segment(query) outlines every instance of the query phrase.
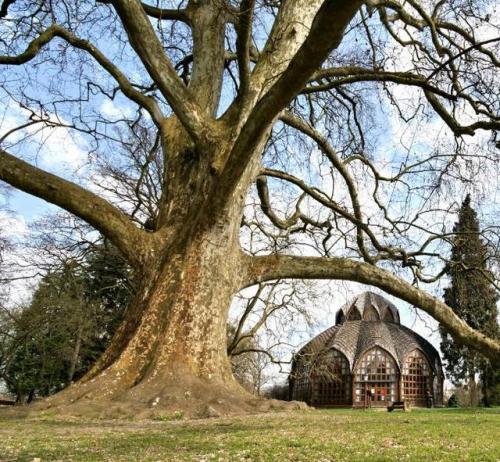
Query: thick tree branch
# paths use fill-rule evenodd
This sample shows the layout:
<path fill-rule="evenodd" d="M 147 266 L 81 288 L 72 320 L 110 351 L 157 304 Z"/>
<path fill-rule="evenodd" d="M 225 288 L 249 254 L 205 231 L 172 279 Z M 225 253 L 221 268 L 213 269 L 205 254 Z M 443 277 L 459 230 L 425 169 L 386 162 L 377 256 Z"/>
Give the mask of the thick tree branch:
<path fill-rule="evenodd" d="M 16 0 L 4 0 L 1 5 L 0 10 L 0 18 L 3 18 L 7 16 L 9 6 L 10 6 L 15 3 Z"/>
<path fill-rule="evenodd" d="M 457 136 L 468 135 L 472 137 L 477 129 L 492 130 L 500 130 L 500 120 L 486 120 L 478 121 L 466 126 L 461 125 L 447 110 L 438 98 L 431 91 L 423 90 L 428 101 L 435 111 L 453 132 Z"/>
<path fill-rule="evenodd" d="M 21 65 L 26 63 L 35 58 L 42 48 L 50 42 L 53 38 L 58 37 L 63 39 L 76 48 L 83 50 L 90 54 L 115 80 L 118 84 L 124 95 L 148 111 L 155 123 L 160 126 L 163 116 L 155 100 L 152 98 L 143 94 L 135 89 L 131 83 L 126 77 L 104 54 L 88 41 L 81 39 L 77 37 L 69 31 L 58 25 L 53 25 L 40 34 L 37 38 L 32 41 L 24 52 L 16 56 L 0 56 L 0 64 L 13 65 Z"/>
<path fill-rule="evenodd" d="M 283 219 L 279 218 L 273 210 L 270 201 L 266 177 L 261 176 L 256 179 L 256 186 L 261 205 L 261 209 L 262 211 L 276 227 L 282 230 L 287 230 L 298 222 L 298 220 L 302 218 L 302 214 L 300 210 L 300 203 L 304 196 L 300 198 L 296 205 L 296 209 L 291 217 Z"/>
<path fill-rule="evenodd" d="M 215 118 L 219 105 L 223 80 L 225 57 L 225 27 L 228 15 L 224 8 L 224 3 L 204 2 L 192 8 L 192 22 L 191 26 L 192 32 L 192 65 L 188 88 L 199 107 L 203 109 L 208 116 Z"/>
<path fill-rule="evenodd" d="M 185 22 L 186 24 L 190 24 L 190 15 L 186 9 L 169 9 L 153 7 L 153 6 L 142 3 L 143 8 L 147 15 L 154 18 L 161 20 L 175 20 Z"/>
<path fill-rule="evenodd" d="M 472 328 L 464 321 L 457 316 L 449 306 L 427 293 L 388 271 L 370 264 L 343 258 L 302 257 L 298 256 L 271 255 L 269 256 L 255 257 L 247 256 L 249 270 L 248 285 L 276 279 L 296 278 L 301 279 L 326 279 L 349 280 L 375 286 L 427 312 L 445 327 L 457 341 L 461 342 L 481 351 L 493 361 L 498 361 L 500 357 L 500 342 L 490 338 Z"/>
<path fill-rule="evenodd" d="M 164 96 L 187 131 L 195 142 L 202 144 L 213 138 L 214 126 L 206 108 L 202 108 L 195 99 L 193 95 L 176 72 L 165 52 L 141 3 L 137 0 L 115 0 L 113 5 L 121 19 L 132 46 L 160 91 Z"/>
<path fill-rule="evenodd" d="M 191 17 L 189 9 L 181 9 L 183 8 L 176 9 L 172 9 L 155 7 L 145 3 L 141 3 L 142 6 L 147 15 L 156 19 L 163 20 L 181 21 L 187 24 L 191 24 Z M 107 4 L 113 4 L 113 0 L 97 0 L 98 3 Z"/>
<path fill-rule="evenodd" d="M 456 100 L 457 97 L 431 84 L 426 77 L 409 72 L 403 72 L 387 71 L 356 66 L 343 66 L 345 67 L 321 69 L 316 72 L 312 77 L 309 83 L 317 83 L 306 87 L 301 92 L 305 94 L 326 91 L 342 85 L 359 82 L 389 82 L 422 88 L 450 100 Z"/>
<path fill-rule="evenodd" d="M 285 2 L 278 2 L 275 6 L 279 9 L 259 59 L 252 72 L 251 83 L 254 104 L 272 87 L 286 69 L 291 60 L 298 51 L 310 32 L 311 26 L 324 0 L 290 0 Z"/>
<path fill-rule="evenodd" d="M 0 148 L 0 179 L 13 186 L 29 194 L 36 196 L 62 208 L 84 220 L 90 224 L 113 242 L 126 257 L 131 264 L 136 267 L 144 264 L 146 255 L 142 250 L 149 235 L 135 227 L 125 214 L 100 197 L 74 183 L 70 182 L 27 163 L 11 155 L 4 150 Z"/>
<path fill-rule="evenodd" d="M 306 39 L 288 65 L 286 69 L 260 101 L 250 115 L 247 129 L 251 129 L 251 123 L 261 119 L 265 125 L 271 122 L 276 116 L 300 91 L 305 85 L 313 73 L 318 69 L 328 56 L 331 51 L 337 48 L 343 38 L 345 30 L 362 3 L 361 1 L 331 0 L 323 3 L 314 19 Z"/>
<path fill-rule="evenodd" d="M 219 190 L 219 197 L 229 197 L 246 169 L 255 150 L 262 140 L 274 119 L 301 90 L 333 49 L 341 43 L 346 28 L 361 5 L 362 1 L 332 0 L 323 3 L 313 21 L 309 33 L 297 52 L 290 61 L 288 66 L 275 83 L 260 100 L 251 112 L 236 141 L 223 172 L 222 186 Z"/>
<path fill-rule="evenodd" d="M 242 0 L 240 8 L 240 13 L 237 28 L 237 37 L 236 46 L 239 72 L 240 84 L 239 91 L 244 99 L 249 87 L 250 69 L 250 56 L 252 32 L 252 28 L 253 16 L 255 4 L 255 0 Z"/>

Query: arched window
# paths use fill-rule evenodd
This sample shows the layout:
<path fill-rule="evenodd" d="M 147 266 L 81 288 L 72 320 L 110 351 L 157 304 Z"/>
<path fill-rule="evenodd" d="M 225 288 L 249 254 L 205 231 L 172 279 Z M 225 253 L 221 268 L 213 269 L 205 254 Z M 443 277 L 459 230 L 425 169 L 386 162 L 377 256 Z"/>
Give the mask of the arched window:
<path fill-rule="evenodd" d="M 348 321 L 352 321 L 361 320 L 361 315 L 358 309 L 354 307 L 352 307 L 349 312 L 347 318 Z"/>
<path fill-rule="evenodd" d="M 314 368 L 314 374 L 313 397 L 312 401 L 313 405 L 324 406 L 346 405 L 351 403 L 351 377 L 349 363 L 344 354 L 337 350 L 332 349 L 319 357 Z"/>
<path fill-rule="evenodd" d="M 426 405 L 428 397 L 432 396 L 432 383 L 431 370 L 428 361 L 424 355 L 420 350 L 413 350 L 407 357 L 404 363 L 403 372 L 403 379 L 404 399 L 409 401 L 414 404 L 419 405 Z"/>
<path fill-rule="evenodd" d="M 376 347 L 369 350 L 359 359 L 354 372 L 354 404 L 360 406 L 385 406 L 389 403 L 397 400 L 397 391 L 398 373 L 396 363 L 390 354 L 381 348 Z"/>
<path fill-rule="evenodd" d="M 304 356 L 298 358 L 296 362 L 292 368 L 291 379 L 293 380 L 292 391 L 292 399 L 295 400 L 309 402 L 310 398 L 310 373 L 311 369 L 310 362 L 310 357 L 304 355 Z"/>
<path fill-rule="evenodd" d="M 389 307 L 386 307 L 384 311 L 383 320 L 386 321 L 391 322 L 395 322 L 395 319 L 393 314 Z"/>
<path fill-rule="evenodd" d="M 380 320 L 379 314 L 375 308 L 376 307 L 371 306 L 364 310 L 364 320 L 369 321 L 376 321 Z"/>

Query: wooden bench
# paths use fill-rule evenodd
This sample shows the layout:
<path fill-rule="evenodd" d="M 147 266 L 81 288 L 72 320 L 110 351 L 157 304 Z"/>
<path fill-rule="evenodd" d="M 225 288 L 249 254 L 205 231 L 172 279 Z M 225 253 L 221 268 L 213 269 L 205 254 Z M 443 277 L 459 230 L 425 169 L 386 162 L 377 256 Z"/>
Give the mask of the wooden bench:
<path fill-rule="evenodd" d="M 0 399 L 0 405 L 6 406 L 15 405 L 15 401 L 10 400 Z"/>
<path fill-rule="evenodd" d="M 400 409 L 404 411 L 407 411 L 409 408 L 408 404 L 403 400 L 401 401 L 395 401 L 390 405 L 387 408 L 388 412 L 391 412 L 396 409 Z"/>

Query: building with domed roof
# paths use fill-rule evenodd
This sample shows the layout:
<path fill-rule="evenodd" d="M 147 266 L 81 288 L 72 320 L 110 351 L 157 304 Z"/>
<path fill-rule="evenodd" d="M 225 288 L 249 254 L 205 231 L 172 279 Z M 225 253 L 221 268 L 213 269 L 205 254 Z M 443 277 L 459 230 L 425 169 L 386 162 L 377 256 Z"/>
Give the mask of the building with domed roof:
<path fill-rule="evenodd" d="M 295 355 L 289 379 L 291 399 L 304 401 L 313 406 L 320 407 L 350 406 L 355 407 L 386 407 L 393 403 L 402 401 L 412 406 L 442 405 L 444 377 L 439 353 L 429 342 L 412 330 L 400 324 L 399 310 L 383 297 L 371 292 L 365 292 L 344 305 L 336 314 L 336 324 L 314 338 Z"/>

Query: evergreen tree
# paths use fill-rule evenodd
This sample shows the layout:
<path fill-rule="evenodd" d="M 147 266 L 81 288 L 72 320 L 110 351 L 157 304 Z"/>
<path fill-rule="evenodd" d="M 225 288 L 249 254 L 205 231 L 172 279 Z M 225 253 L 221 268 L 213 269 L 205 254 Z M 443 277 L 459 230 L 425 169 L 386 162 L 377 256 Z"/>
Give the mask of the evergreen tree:
<path fill-rule="evenodd" d="M 79 368 L 75 370 L 74 380 L 79 380 L 105 350 L 109 344 L 113 335 L 123 319 L 125 309 L 136 290 L 133 271 L 114 246 L 102 245 L 93 250 L 87 257 L 82 276 L 85 296 L 97 309 L 98 322 L 95 330 L 90 333 L 88 341 L 79 362 Z"/>
<path fill-rule="evenodd" d="M 450 286 L 444 290 L 444 300 L 458 315 L 472 327 L 493 338 L 499 338 L 499 329 L 497 319 L 497 295 L 492 283 L 493 277 L 487 266 L 488 249 L 481 239 L 479 223 L 475 212 L 471 206 L 470 194 L 466 196 L 459 212 L 459 218 L 453 229 L 454 233 L 451 258 L 448 267 L 447 273 L 451 282 Z M 470 395 L 474 394 L 476 374 L 480 375 L 482 383 L 484 405 L 490 405 L 498 377 L 497 371 L 481 353 L 454 341 L 450 334 L 441 325 L 440 330 L 442 340 L 441 345 L 446 369 L 449 377 L 453 383 L 457 384 L 463 381 L 468 381 Z"/>
<path fill-rule="evenodd" d="M 8 336 L 0 336 L 0 376 L 5 382 L 9 391 L 15 395 L 18 402 L 30 401 L 35 395 L 46 396 L 55 393 L 79 378 L 90 368 L 105 349 L 123 317 L 123 312 L 133 291 L 130 268 L 114 249 L 102 246 L 93 250 L 82 265 L 71 259 L 55 265 L 40 281 L 28 306 L 20 307 L 13 316 L 16 322 L 2 323 L 3 330 L 8 331 Z"/>
<path fill-rule="evenodd" d="M 23 402 L 27 397 L 29 402 L 35 394 L 45 396 L 57 392 L 72 380 L 76 362 L 73 358 L 78 357 L 82 338 L 92 318 L 86 315 L 87 302 L 84 298 L 80 275 L 72 265 L 66 264 L 59 268 L 54 268 L 43 277 L 34 293 L 29 305 L 19 308 L 15 315 L 16 322 L 13 327 L 12 341 L 10 346 L 11 356 L 4 368 L 4 375 L 9 391 L 16 395 L 16 401 Z"/>

